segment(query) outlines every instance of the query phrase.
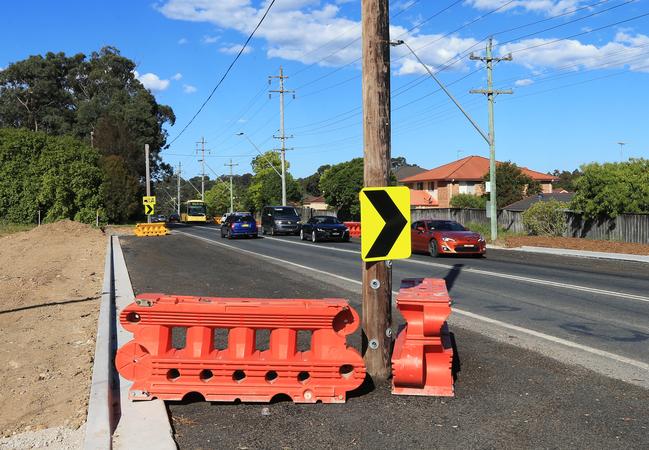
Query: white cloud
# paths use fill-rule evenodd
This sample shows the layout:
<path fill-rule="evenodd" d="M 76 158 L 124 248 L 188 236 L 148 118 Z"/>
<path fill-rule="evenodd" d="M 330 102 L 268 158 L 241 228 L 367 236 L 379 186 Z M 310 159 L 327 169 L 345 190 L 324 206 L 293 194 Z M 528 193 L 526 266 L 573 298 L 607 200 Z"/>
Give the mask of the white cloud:
<path fill-rule="evenodd" d="M 534 83 L 534 82 L 532 79 L 528 78 L 524 79 L 520 79 L 514 82 L 515 86 L 521 87 L 528 86 Z"/>
<path fill-rule="evenodd" d="M 175 75 L 171 77 L 173 80 L 177 81 L 181 79 L 183 78 L 181 77 L 183 77 L 181 73 L 176 73 Z"/>
<path fill-rule="evenodd" d="M 219 39 L 219 37 L 217 36 L 213 36 L 205 35 L 204 37 L 203 35 L 202 42 L 205 44 L 211 44 L 216 43 Z"/>
<path fill-rule="evenodd" d="M 183 87 L 183 92 L 187 93 L 188 94 L 194 93 L 198 90 L 197 89 L 195 86 L 187 84 L 184 84 Z"/>
<path fill-rule="evenodd" d="M 504 7 L 498 11 L 503 12 L 516 9 L 521 9 L 530 12 L 534 12 L 549 15 L 555 15 L 570 11 L 586 3 L 582 0 L 518 0 L 507 4 L 509 0 L 467 0 L 467 4 L 479 10 L 493 10 L 500 7 Z"/>
<path fill-rule="evenodd" d="M 586 44 L 576 40 L 565 40 L 554 42 L 556 39 L 529 39 L 514 43 L 504 45 L 500 47 L 500 54 L 513 53 L 514 62 L 531 69 L 537 69 L 541 67 L 555 68 L 559 67 L 574 66 L 574 70 L 596 68 L 627 68 L 632 71 L 649 72 L 649 57 L 646 53 L 646 49 L 649 45 L 649 36 L 642 34 L 632 35 L 626 32 L 618 32 L 612 41 L 600 46 L 593 44 Z"/>
<path fill-rule="evenodd" d="M 235 45 L 227 45 L 219 48 L 220 53 L 232 54 L 236 54 L 241 50 L 242 46 L 243 45 L 237 44 L 233 44 Z M 253 51 L 252 47 L 248 45 L 243 51 L 243 54 L 247 54 Z"/>
<path fill-rule="evenodd" d="M 187 44 L 189 42 L 188 39 L 184 38 L 182 38 L 178 40 L 178 44 L 181 45 Z"/>
<path fill-rule="evenodd" d="M 147 89 L 151 90 L 153 92 L 158 92 L 166 90 L 170 86 L 170 81 L 166 79 L 162 79 L 157 75 L 153 73 L 146 73 L 141 75 L 136 71 L 134 71 L 135 78 L 139 80 L 143 85 Z"/>
<path fill-rule="evenodd" d="M 361 22 L 342 17 L 340 9 L 332 0 L 285 0 L 277 3 L 257 32 L 256 38 L 265 40 L 266 55 L 270 58 L 274 57 L 310 64 L 338 67 L 359 59 L 361 55 Z M 502 53 L 514 52 L 514 62 L 530 68 L 555 67 L 575 62 L 586 68 L 602 63 L 603 59 L 616 51 L 625 50 L 640 53 L 638 48 L 647 37 L 643 35 L 632 36 L 629 32 L 620 32 L 614 41 L 599 47 L 575 40 L 563 41 L 527 51 L 515 52 L 529 46 L 553 40 L 531 39 L 501 46 Z M 157 9 L 170 19 L 209 23 L 221 29 L 234 30 L 244 35 L 250 33 L 264 12 L 269 0 L 262 2 L 259 9 L 254 8 L 252 0 L 165 0 Z M 390 26 L 391 36 L 405 40 L 430 68 L 438 68 L 470 49 L 477 49 L 478 40 L 458 35 L 422 34 L 419 29 L 408 32 L 402 26 Z M 517 0 L 506 7 L 551 14 L 572 9 L 583 4 L 583 0 Z M 426 73 L 404 46 L 393 47 L 393 69 L 398 75 Z M 469 4 L 479 9 L 494 8 L 504 4 L 506 0 L 466 0 Z M 223 42 L 219 51 L 226 53 L 236 53 L 242 47 Z M 465 59 L 451 66 L 451 70 L 465 70 L 469 61 Z M 647 65 L 645 60 L 640 64 L 628 64 L 632 70 L 639 70 L 640 65 Z"/>

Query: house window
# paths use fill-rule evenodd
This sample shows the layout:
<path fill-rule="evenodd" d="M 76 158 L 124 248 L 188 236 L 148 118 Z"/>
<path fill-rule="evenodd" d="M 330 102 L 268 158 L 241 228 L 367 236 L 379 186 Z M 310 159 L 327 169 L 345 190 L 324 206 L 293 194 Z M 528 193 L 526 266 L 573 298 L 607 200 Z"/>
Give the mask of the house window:
<path fill-rule="evenodd" d="M 419 190 L 423 190 L 424 188 L 424 183 L 422 182 L 418 182 L 416 186 L 416 189 Z"/>
<path fill-rule="evenodd" d="M 468 181 L 460 181 L 459 184 L 459 193 L 462 194 L 475 194 L 475 187 L 477 183 L 478 182 Z"/>

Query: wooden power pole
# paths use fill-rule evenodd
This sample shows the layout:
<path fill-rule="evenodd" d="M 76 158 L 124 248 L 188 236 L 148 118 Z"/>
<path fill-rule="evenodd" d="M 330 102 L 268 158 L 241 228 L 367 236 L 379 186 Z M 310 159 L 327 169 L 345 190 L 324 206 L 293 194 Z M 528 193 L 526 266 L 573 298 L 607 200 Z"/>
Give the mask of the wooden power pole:
<path fill-rule="evenodd" d="M 388 0 L 361 0 L 362 26 L 362 84 L 363 106 L 364 160 L 364 187 L 380 187 L 389 185 L 391 132 L 390 115 L 390 66 L 389 13 Z M 391 273 L 387 262 L 363 262 L 362 315 L 363 341 L 363 353 L 367 371 L 374 381 L 386 380 L 391 372 L 390 350 L 392 337 L 391 324 Z"/>

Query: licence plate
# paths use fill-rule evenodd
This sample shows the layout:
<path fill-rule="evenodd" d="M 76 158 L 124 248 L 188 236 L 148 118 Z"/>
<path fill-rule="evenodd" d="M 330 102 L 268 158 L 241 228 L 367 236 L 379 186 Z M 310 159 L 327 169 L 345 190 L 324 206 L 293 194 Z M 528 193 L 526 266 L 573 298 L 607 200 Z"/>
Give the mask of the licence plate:
<path fill-rule="evenodd" d="M 475 247 L 475 245 L 471 244 L 465 244 L 464 247 L 471 248 Z"/>
<path fill-rule="evenodd" d="M 249 224 L 242 224 L 243 229 L 244 228 L 248 228 L 249 226 Z"/>
<path fill-rule="evenodd" d="M 332 234 L 333 236 L 337 236 L 341 233 L 337 232 L 333 232 Z"/>

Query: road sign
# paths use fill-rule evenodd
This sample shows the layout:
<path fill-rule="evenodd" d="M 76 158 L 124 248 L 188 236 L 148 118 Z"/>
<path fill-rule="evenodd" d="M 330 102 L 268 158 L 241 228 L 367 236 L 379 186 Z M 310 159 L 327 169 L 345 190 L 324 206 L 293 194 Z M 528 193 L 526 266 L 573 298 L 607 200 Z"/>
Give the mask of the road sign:
<path fill-rule="evenodd" d="M 146 204 L 144 205 L 145 211 L 145 215 L 154 215 L 154 204 Z"/>
<path fill-rule="evenodd" d="M 410 191 L 408 187 L 382 187 L 378 188 L 364 188 L 360 195 L 361 217 L 361 256 L 364 261 L 376 261 L 408 258 L 411 254 L 410 217 Z"/>
<path fill-rule="evenodd" d="M 150 205 L 155 205 L 156 203 L 156 197 L 154 196 L 143 196 L 142 199 L 143 204 L 145 205 L 149 204 Z"/>

